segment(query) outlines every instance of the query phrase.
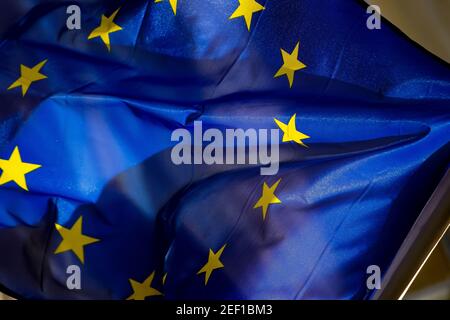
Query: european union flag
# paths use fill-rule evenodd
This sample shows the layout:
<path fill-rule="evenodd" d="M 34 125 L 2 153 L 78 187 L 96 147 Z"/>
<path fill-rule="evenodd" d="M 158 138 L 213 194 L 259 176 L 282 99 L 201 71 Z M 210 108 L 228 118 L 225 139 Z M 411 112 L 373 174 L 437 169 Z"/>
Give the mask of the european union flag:
<path fill-rule="evenodd" d="M 8 0 L 1 1 L 0 91 L 0 285 L 17 297 L 40 299 L 364 299 L 373 293 L 366 287 L 367 267 L 375 264 L 384 273 L 449 164 L 450 148 L 450 66 L 421 48 L 384 20 L 381 30 L 368 30 L 365 3 L 357 0 L 152 0 L 104 1 Z"/>

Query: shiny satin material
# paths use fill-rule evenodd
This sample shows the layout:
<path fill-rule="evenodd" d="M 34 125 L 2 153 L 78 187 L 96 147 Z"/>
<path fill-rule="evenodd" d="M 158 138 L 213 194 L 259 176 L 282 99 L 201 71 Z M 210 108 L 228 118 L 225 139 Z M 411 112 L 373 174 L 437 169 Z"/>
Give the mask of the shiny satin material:
<path fill-rule="evenodd" d="M 365 6 L 357 0 L 259 0 L 266 10 L 254 14 L 250 33 L 242 19 L 228 19 L 238 5 L 238 0 L 179 0 L 176 17 L 167 1 L 82 1 L 82 31 L 67 31 L 65 5 L 59 1 L 10 1 L 6 1 L 18 18 L 3 27 L 0 48 L 0 136 L 0 159 L 7 159 L 16 145 L 20 147 L 23 160 L 43 165 L 26 177 L 30 192 L 23 191 L 13 183 L 0 186 L 0 284 L 19 297 L 43 299 L 125 299 L 132 294 L 129 278 L 142 282 L 155 269 L 154 287 L 165 294 L 155 299 L 361 299 L 371 297 L 366 285 L 366 267 L 376 264 L 385 272 L 399 247 L 449 163 L 450 79 L 449 66 L 412 42 L 384 20 L 381 30 L 367 30 Z M 171 134 L 178 127 L 193 131 L 193 120 L 202 120 L 204 128 L 276 129 L 274 117 L 286 123 L 293 114 L 297 114 L 297 128 L 310 136 L 307 149 L 296 144 L 280 142 L 280 172 L 274 176 L 261 176 L 258 168 L 247 166 L 174 165 L 170 160 Z M 69 227 L 83 215 L 83 233 L 102 241 L 85 247 L 85 262 L 82 266 L 82 291 L 66 289 L 66 266 L 81 263 L 73 253 L 53 254 L 61 239 L 53 223 Z M 45 59 L 49 60 L 42 70 L 48 79 L 34 83 L 24 98 L 18 90 L 5 91 L 17 78 L 20 64 L 32 66 Z M 299 60 L 308 67 L 296 72 L 292 90 L 286 78 L 273 78 L 282 63 L 280 48 L 290 52 L 300 40 Z M 109 15 L 121 6 L 115 21 L 124 30 L 111 34 L 111 53 L 99 39 L 87 40 L 89 33 L 98 26 L 102 14 Z M 254 206 L 260 196 L 264 181 L 271 185 L 282 178 L 276 193 L 282 204 L 270 206 L 265 222 Z M 218 251 L 226 243 L 221 259 L 225 267 L 214 271 L 207 286 L 197 273 L 206 262 L 209 250 Z"/>

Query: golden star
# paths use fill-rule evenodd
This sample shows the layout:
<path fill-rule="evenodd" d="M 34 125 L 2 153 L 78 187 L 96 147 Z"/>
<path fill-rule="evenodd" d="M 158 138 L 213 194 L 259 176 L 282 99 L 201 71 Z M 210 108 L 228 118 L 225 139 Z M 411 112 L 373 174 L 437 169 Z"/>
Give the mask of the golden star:
<path fill-rule="evenodd" d="M 224 266 L 220 260 L 220 258 L 226 246 L 226 244 L 225 243 L 215 254 L 210 248 L 209 253 L 208 262 L 198 271 L 197 275 L 202 274 L 200 273 L 205 273 L 205 286 L 206 286 L 213 271 L 216 269 L 224 268 Z"/>
<path fill-rule="evenodd" d="M 22 163 L 20 152 L 18 147 L 16 146 L 13 151 L 8 160 L 0 159 L 0 168 L 2 171 L 0 178 L 0 185 L 13 181 L 20 187 L 25 190 L 28 191 L 25 175 L 41 167 L 41 165 L 23 162 Z"/>
<path fill-rule="evenodd" d="M 274 193 L 279 184 L 281 180 L 280 178 L 277 182 L 270 187 L 264 182 L 263 188 L 262 195 L 257 202 L 254 207 L 254 209 L 261 207 L 262 207 L 263 220 L 265 220 L 268 208 L 270 204 L 276 204 L 281 203 L 281 200 L 277 198 L 277 197 Z"/>
<path fill-rule="evenodd" d="M 84 264 L 84 246 L 100 241 L 99 239 L 93 238 L 82 234 L 82 221 L 83 217 L 81 215 L 78 219 L 70 229 L 68 229 L 56 223 L 55 226 L 62 238 L 61 242 L 57 248 L 54 253 L 57 254 L 62 253 L 68 251 L 72 251 L 78 257 L 80 261 Z"/>
<path fill-rule="evenodd" d="M 177 1 L 179 0 L 169 0 L 169 2 L 171 6 L 174 13 L 175 16 L 177 12 Z M 155 3 L 159 3 L 165 1 L 163 0 L 155 0 Z"/>
<path fill-rule="evenodd" d="M 136 281 L 132 279 L 128 279 L 131 285 L 133 290 L 133 294 L 129 297 L 128 296 L 127 300 L 145 300 L 145 298 L 152 296 L 157 296 L 162 295 L 162 293 L 152 287 L 151 288 L 152 282 L 155 274 L 154 270 L 149 277 L 143 282 L 141 283 Z"/>
<path fill-rule="evenodd" d="M 114 23 L 113 19 L 114 20 L 120 9 L 118 9 L 109 17 L 104 16 L 106 15 L 102 15 L 101 22 L 100 26 L 93 30 L 88 37 L 89 40 L 98 37 L 100 37 L 106 46 L 109 52 L 111 50 L 110 39 L 109 34 L 112 33 L 122 30 L 122 27 Z"/>
<path fill-rule="evenodd" d="M 287 125 L 279 120 L 275 119 L 274 120 L 278 126 L 283 132 L 283 136 L 282 141 L 284 142 L 288 142 L 293 141 L 305 147 L 307 147 L 308 146 L 304 144 L 302 140 L 310 138 L 309 136 L 303 133 L 298 131 L 296 128 L 296 114 L 294 114 L 290 119 Z"/>
<path fill-rule="evenodd" d="M 22 89 L 22 94 L 24 97 L 32 83 L 37 81 L 42 80 L 48 77 L 40 73 L 41 68 L 46 64 L 47 60 L 45 60 L 34 66 L 35 67 L 30 68 L 22 64 L 20 66 L 21 77 L 9 86 L 7 90 L 11 90 L 12 89 L 20 86 Z"/>
<path fill-rule="evenodd" d="M 248 29 L 250 32 L 251 23 L 253 14 L 260 11 L 264 10 L 265 8 L 260 4 L 254 0 L 239 0 L 239 4 L 240 3 L 238 7 L 229 18 L 230 19 L 234 19 L 240 17 L 244 17 Z"/>
<path fill-rule="evenodd" d="M 292 88 L 294 80 L 294 75 L 296 71 L 306 68 L 306 65 L 298 60 L 299 46 L 299 41 L 291 54 L 288 53 L 282 49 L 281 50 L 282 55 L 283 63 L 282 67 L 278 70 L 274 77 L 279 77 L 283 75 L 286 75 L 289 81 L 290 88 Z"/>

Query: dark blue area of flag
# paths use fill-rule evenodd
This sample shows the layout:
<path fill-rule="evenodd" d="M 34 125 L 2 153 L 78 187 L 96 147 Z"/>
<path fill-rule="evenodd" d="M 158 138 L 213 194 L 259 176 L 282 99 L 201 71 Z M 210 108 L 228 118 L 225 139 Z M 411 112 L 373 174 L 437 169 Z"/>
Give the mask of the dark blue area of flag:
<path fill-rule="evenodd" d="M 250 33 L 242 18 L 229 20 L 239 1 L 179 0 L 176 17 L 167 1 L 40 1 L 4 0 L 0 6 L 0 159 L 8 159 L 15 146 L 19 146 L 23 161 L 40 164 L 41 168 L 26 175 L 29 193 L 10 183 L 0 186 L 0 285 L 20 297 L 39 299 L 125 299 L 133 293 L 129 279 L 142 282 L 155 270 L 153 286 L 165 294 L 160 299 L 360 299 L 371 296 L 366 287 L 366 267 L 376 264 L 385 272 L 410 228 L 449 164 L 450 106 L 450 67 L 411 41 L 384 20 L 381 30 L 367 30 L 365 5 L 355 0 L 258 0 L 266 9 L 253 15 Z M 286 123 L 293 114 L 297 114 L 297 128 L 310 136 L 307 149 L 293 143 L 280 143 L 280 172 L 275 176 L 261 176 L 258 168 L 246 166 L 174 166 L 170 160 L 171 134 L 177 127 L 192 130 L 194 120 L 202 120 L 205 127 L 275 129 L 274 117 Z M 82 265 L 72 252 L 53 254 L 61 240 L 54 223 L 69 227 L 83 215 L 83 233 L 102 241 L 84 247 L 85 261 Z M 42 71 L 49 79 L 33 83 L 24 98 L 19 89 L 6 90 L 19 76 L 20 64 L 33 66 L 48 58 Z M 290 53 L 300 40 L 299 60 L 308 67 L 296 72 L 292 90 L 285 77 L 273 78 L 282 63 L 280 47 Z M 121 6 L 115 21 L 124 30 L 111 34 L 111 53 L 99 39 L 87 40 L 89 33 L 99 25 L 102 13 L 108 16 Z M 266 221 L 262 220 L 261 209 L 252 209 L 261 194 L 263 181 L 271 185 L 281 178 L 276 194 L 283 203 L 270 206 Z M 204 274 L 196 275 L 207 260 L 209 250 L 217 251 L 226 243 L 221 259 L 225 267 L 214 271 L 205 287 Z M 82 7 L 82 30 L 66 30 L 66 7 L 75 2 Z M 82 290 L 66 289 L 66 267 L 73 264 L 81 265 Z"/>

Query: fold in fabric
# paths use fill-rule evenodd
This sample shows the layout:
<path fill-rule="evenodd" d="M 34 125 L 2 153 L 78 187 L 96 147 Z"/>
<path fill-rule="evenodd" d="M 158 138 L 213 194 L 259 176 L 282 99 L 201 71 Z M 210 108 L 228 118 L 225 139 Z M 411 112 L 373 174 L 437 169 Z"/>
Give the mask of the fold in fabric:
<path fill-rule="evenodd" d="M 135 294 L 131 279 L 142 284 L 154 272 L 150 286 L 164 295 L 153 295 L 149 299 L 361 299 L 371 297 L 366 285 L 368 265 L 378 265 L 383 275 L 409 230 L 449 164 L 450 76 L 448 65 L 421 48 L 384 20 L 380 31 L 366 29 L 366 8 L 358 1 L 258 0 L 265 9 L 253 14 L 249 32 L 243 17 L 229 20 L 240 1 L 178 1 L 176 16 L 169 1 L 81 1 L 82 29 L 71 31 L 66 28 L 66 3 L 58 1 L 5 1 L 11 15 L 1 24 L 0 61 L 0 159 L 7 160 L 18 146 L 22 161 L 42 166 L 26 175 L 27 191 L 12 181 L 0 185 L 0 285 L 18 297 L 38 299 L 127 299 Z M 280 149 L 280 169 L 275 176 L 261 176 L 259 165 L 176 165 L 171 161 L 172 131 L 185 127 L 193 136 L 195 122 L 202 121 L 204 131 L 213 127 L 225 133 L 227 129 L 278 129 L 275 119 L 287 124 L 295 113 L 297 129 L 308 135 L 307 148 L 292 142 L 272 141 Z M 56 253 L 63 240 L 57 225 L 69 229 L 82 217 L 82 234 L 99 241 L 83 246 L 84 262 L 72 250 Z M 47 78 L 33 83 L 23 97 L 20 88 L 6 90 L 20 75 L 20 64 L 31 68 L 46 59 L 41 71 Z M 298 59 L 307 67 L 295 72 L 292 89 L 286 76 L 273 78 L 283 63 L 281 49 L 291 54 L 299 42 Z M 110 52 L 100 38 L 88 40 L 89 33 L 99 26 L 103 13 L 107 18 L 120 7 L 114 21 L 122 30 L 110 34 Z M 261 196 L 264 183 L 271 187 L 279 181 L 275 194 L 281 203 L 271 204 L 264 220 L 261 208 L 254 208 Z M 67 289 L 67 267 L 75 264 L 81 269 L 81 290 Z M 205 286 L 206 273 L 200 273 L 211 252 L 220 254 L 221 267 L 213 270 Z"/>

